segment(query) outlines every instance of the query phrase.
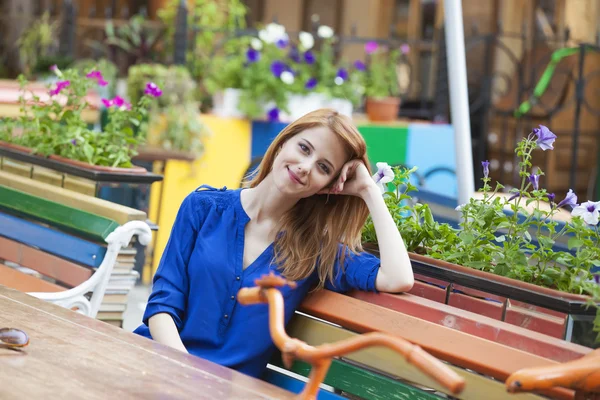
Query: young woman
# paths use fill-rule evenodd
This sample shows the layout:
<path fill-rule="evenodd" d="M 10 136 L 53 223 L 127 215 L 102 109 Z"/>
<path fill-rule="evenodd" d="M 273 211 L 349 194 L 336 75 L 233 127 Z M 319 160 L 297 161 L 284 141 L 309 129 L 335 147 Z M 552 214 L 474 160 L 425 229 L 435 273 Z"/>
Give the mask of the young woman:
<path fill-rule="evenodd" d="M 243 306 L 237 303 L 237 292 L 243 287 L 254 286 L 254 279 L 273 271 L 297 282 L 297 289 L 283 288 L 286 324 L 309 290 L 318 287 L 341 292 L 353 289 L 372 291 L 400 292 L 410 290 L 413 284 L 412 268 L 402 239 L 385 204 L 380 190 L 371 177 L 364 139 L 349 119 L 331 110 L 324 109 L 307 114 L 285 128 L 272 142 L 254 176 L 243 189 L 231 190 L 202 186 L 183 200 L 153 282 L 153 288 L 143 318 L 143 323 L 135 332 L 167 345 L 256 377 L 262 374 L 274 349 L 268 329 L 268 311 L 266 305 Z M 370 212 L 378 238 L 381 260 L 361 250 L 361 230 Z"/>

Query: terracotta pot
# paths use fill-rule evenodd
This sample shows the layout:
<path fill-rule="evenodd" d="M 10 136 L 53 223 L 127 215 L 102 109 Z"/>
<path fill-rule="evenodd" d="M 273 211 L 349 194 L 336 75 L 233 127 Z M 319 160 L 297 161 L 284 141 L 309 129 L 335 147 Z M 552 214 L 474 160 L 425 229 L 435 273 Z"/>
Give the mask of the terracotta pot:
<path fill-rule="evenodd" d="M 368 97 L 366 100 L 366 112 L 370 121 L 379 121 L 384 122 L 395 121 L 398 115 L 401 99 L 394 97 L 388 97 L 380 98 Z"/>

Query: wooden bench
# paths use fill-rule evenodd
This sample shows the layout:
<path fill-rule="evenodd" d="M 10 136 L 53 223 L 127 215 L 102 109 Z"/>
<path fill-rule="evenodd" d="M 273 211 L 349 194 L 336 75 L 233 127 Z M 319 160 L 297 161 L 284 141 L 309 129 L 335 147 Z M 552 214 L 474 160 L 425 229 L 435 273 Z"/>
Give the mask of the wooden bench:
<path fill-rule="evenodd" d="M 125 212 L 124 207 L 116 207 L 120 212 L 108 206 L 109 202 L 45 184 L 26 185 L 16 177 L 0 171 L 0 284 L 30 293 L 39 298 L 56 303 L 68 308 L 74 308 L 91 317 L 96 317 L 121 249 L 127 247 L 135 234 L 141 244 L 147 244 L 151 238 L 150 229 L 146 223 L 136 219 L 142 216 Z M 55 201 L 33 194 L 41 187 L 48 191 L 43 194 Z M 120 221 L 104 216 L 110 213 Z M 98 211 L 104 215 L 99 215 L 91 211 Z"/>
<path fill-rule="evenodd" d="M 403 313 L 349 296 L 323 290 L 308 296 L 286 329 L 288 334 L 313 346 L 335 342 L 369 332 L 382 332 L 401 337 L 417 345 L 446 363 L 466 381 L 465 390 L 458 395 L 454 395 L 413 366 L 402 356 L 386 348 L 374 347 L 346 355 L 334 361 L 324 381 L 323 391 L 371 399 L 438 398 L 441 393 L 463 399 L 540 399 L 538 395 L 530 393 L 508 394 L 504 383 L 509 376 L 520 369 L 554 365 L 567 360 L 575 360 L 593 350 L 542 335 L 526 344 L 532 352 L 521 350 L 515 338 L 519 335 L 523 337 L 536 333 L 495 320 L 496 324 L 504 324 L 504 328 L 514 336 L 512 346 L 494 342 L 492 338 L 479 337 L 441 324 Z M 281 357 L 277 356 L 272 359 L 270 370 L 265 379 L 290 390 L 303 386 L 301 377 L 307 377 L 311 368 L 305 363 L 295 362 L 289 370 L 284 367 Z M 573 399 L 574 391 L 557 388 L 542 393 L 543 395 L 558 399 Z M 446 305 L 445 311 L 464 315 L 464 311 Z M 473 313 L 472 318 L 480 317 Z"/>

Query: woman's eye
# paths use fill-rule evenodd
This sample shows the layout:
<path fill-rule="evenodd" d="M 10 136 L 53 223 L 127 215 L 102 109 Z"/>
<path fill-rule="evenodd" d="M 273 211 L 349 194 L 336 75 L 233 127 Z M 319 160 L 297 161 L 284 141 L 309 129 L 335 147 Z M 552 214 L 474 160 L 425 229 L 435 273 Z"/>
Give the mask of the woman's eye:
<path fill-rule="evenodd" d="M 325 174 L 329 174 L 330 172 L 330 170 L 328 166 L 324 164 L 320 164 L 320 166 L 322 170 Z"/>
<path fill-rule="evenodd" d="M 309 150 L 309 148 L 305 145 L 301 143 L 302 144 L 299 144 L 300 147 L 302 151 L 307 153 Z"/>

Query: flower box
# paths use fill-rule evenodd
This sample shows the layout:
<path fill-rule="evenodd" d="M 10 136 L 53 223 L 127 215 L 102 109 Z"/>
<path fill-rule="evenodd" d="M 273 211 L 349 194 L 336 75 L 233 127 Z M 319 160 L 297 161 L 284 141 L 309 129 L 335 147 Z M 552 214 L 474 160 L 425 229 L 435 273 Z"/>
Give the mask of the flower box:
<path fill-rule="evenodd" d="M 132 168 L 121 168 L 92 165 L 81 161 L 73 160 L 54 155 L 47 157 L 34 154 L 32 149 L 9 143 L 0 141 L 0 160 L 4 158 L 26 163 L 31 165 L 52 170 L 62 173 L 91 180 L 97 182 L 143 183 L 151 183 L 162 180 L 162 176 L 149 172 L 144 168 L 136 166 Z"/>

